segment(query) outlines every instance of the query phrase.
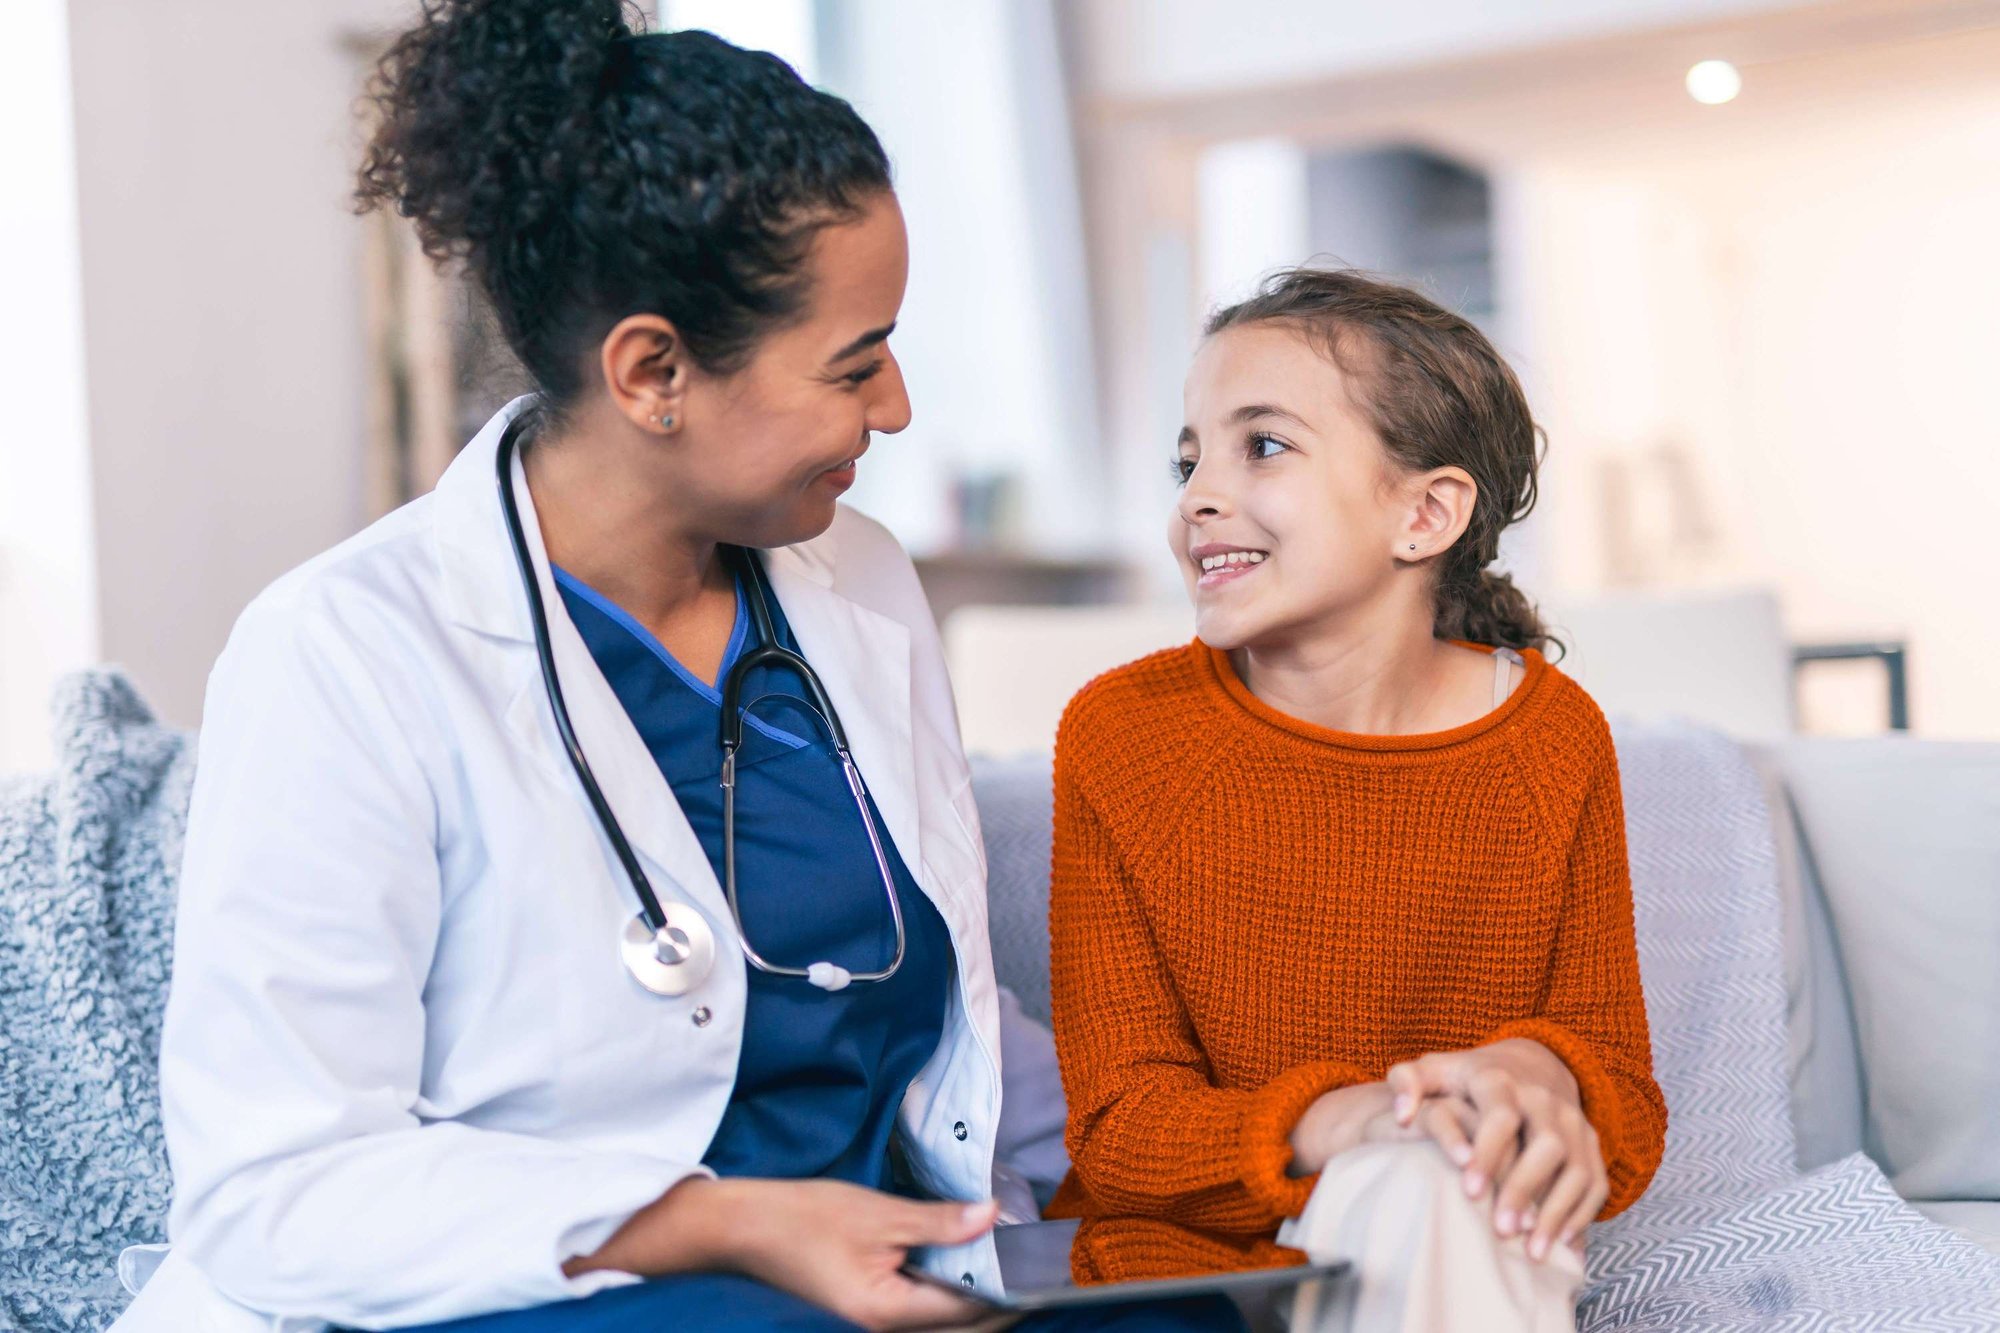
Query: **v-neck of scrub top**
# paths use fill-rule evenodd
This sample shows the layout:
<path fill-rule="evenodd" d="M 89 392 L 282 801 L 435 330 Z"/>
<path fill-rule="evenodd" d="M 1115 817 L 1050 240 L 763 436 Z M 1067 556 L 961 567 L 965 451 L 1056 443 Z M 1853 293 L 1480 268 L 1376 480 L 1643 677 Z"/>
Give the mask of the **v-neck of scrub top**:
<path fill-rule="evenodd" d="M 889 1144 L 905 1092 L 940 1042 L 955 959 L 948 927 L 911 875 L 869 798 L 905 921 L 906 957 L 894 977 L 833 992 L 749 966 L 745 1019 L 735 1089 L 703 1161 L 719 1174 L 787 1178 L 831 1177 L 879 1188 L 891 1186 Z M 800 967 L 824 959 L 856 972 L 882 969 L 894 955 L 895 929 L 875 857 L 830 741 L 808 707 L 796 673 L 784 667 L 758 667 L 749 672 L 739 697 L 749 710 L 737 762 L 736 857 L 743 926 L 751 945 L 770 962 Z M 747 649 L 750 617 L 740 580 L 734 627 L 714 686 L 684 668 L 644 625 L 564 570 L 553 572 L 572 621 L 654 757 L 718 876 L 722 880 L 721 682 Z M 777 643 L 799 652 L 780 605 L 770 604 Z"/>

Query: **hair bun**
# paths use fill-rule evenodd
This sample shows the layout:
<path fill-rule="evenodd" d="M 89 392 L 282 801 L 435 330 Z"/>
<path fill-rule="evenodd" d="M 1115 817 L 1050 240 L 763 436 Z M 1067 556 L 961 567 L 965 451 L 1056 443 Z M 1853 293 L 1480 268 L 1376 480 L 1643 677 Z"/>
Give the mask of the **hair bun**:
<path fill-rule="evenodd" d="M 875 195 L 891 188 L 889 163 L 875 135 L 845 101 L 807 86 L 785 62 L 696 30 L 636 37 L 619 0 L 425 0 L 419 21 L 384 56 L 372 91 L 381 121 L 361 169 L 356 198 L 362 209 L 392 206 L 412 221 L 426 251 L 437 260 L 463 254 L 507 341 L 555 421 L 601 376 L 592 353 L 621 319 L 641 311 L 669 320 L 695 366 L 719 376 L 740 369 L 764 335 L 805 311 L 814 275 L 809 260 L 814 236 L 824 227 L 858 218 Z"/>
<path fill-rule="evenodd" d="M 425 0 L 421 20 L 396 41 L 380 62 L 369 94 L 380 119 L 359 174 L 356 202 L 364 210 L 388 202 L 414 222 L 425 250 L 435 259 L 469 251 L 476 266 L 487 250 L 535 244 L 577 177 L 606 147 L 597 115 L 619 39 L 633 35 L 621 0 Z"/>

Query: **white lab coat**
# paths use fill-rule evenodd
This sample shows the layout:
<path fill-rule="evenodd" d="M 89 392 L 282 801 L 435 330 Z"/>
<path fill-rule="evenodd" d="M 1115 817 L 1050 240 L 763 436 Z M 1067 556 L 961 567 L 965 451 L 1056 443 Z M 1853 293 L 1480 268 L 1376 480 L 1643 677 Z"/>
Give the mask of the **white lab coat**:
<path fill-rule="evenodd" d="M 703 986 L 673 999 L 642 990 L 619 963 L 616 936 L 638 906 L 565 756 L 547 702 L 493 474 L 498 437 L 525 398 L 502 409 L 455 461 L 435 490 L 277 582 L 243 613 L 210 679 L 181 887 L 174 972 L 162 1043 L 163 1116 L 175 1183 L 167 1254 L 128 1251 L 120 1272 L 144 1287 L 117 1333 L 391 1327 L 559 1300 L 637 1278 L 602 1274 L 566 1280 L 560 1262 L 595 1248 L 627 1218 L 699 1166 L 732 1091 L 746 994 L 745 961 L 711 866 L 650 754 L 562 608 L 517 461 L 515 480 L 573 724 L 606 795 L 661 897 L 694 905 L 717 935 L 716 966 Z M 987 936 L 984 853 L 938 637 L 909 558 L 881 526 L 844 507 L 823 537 L 767 555 L 771 583 L 804 653 L 822 675 L 891 836 L 951 931 L 958 966 L 939 1049 L 911 1086 L 900 1119 L 919 1184 L 939 1198 L 987 1198 L 1000 1099 L 998 1005 Z M 992 1290 L 998 1278 L 988 1245 L 933 1256 L 936 1270 Z"/>

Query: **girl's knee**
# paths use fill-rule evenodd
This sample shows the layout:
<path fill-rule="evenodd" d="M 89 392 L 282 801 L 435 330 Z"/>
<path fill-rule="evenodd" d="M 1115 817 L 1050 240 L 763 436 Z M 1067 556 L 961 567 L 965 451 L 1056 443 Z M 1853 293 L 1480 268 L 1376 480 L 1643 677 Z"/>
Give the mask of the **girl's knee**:
<path fill-rule="evenodd" d="M 1440 1198 L 1450 1197 L 1471 1204 L 1464 1194 L 1461 1172 L 1435 1143 L 1427 1141 L 1364 1144 L 1334 1159 L 1322 1174 L 1320 1187 L 1325 1188 L 1329 1179 L 1339 1182 L 1342 1189 L 1357 1189 L 1367 1192 L 1394 1191 L 1405 1197 L 1428 1195 Z"/>
<path fill-rule="evenodd" d="M 1328 1163 L 1299 1219 L 1287 1228 L 1298 1239 L 1287 1241 L 1310 1251 L 1325 1247 L 1332 1236 L 1383 1226 L 1427 1234 L 1438 1234 L 1434 1222 L 1445 1221 L 1450 1232 L 1464 1238 L 1479 1233 L 1493 1236 L 1489 1222 L 1490 1196 L 1475 1200 L 1466 1195 L 1460 1171 L 1435 1144 L 1425 1141 L 1366 1144 L 1341 1154 Z"/>

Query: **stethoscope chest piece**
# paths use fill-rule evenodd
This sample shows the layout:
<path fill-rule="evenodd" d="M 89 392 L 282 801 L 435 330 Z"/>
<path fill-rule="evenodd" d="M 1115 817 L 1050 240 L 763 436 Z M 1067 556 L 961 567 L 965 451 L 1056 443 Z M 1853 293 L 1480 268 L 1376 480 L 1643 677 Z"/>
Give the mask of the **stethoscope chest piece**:
<path fill-rule="evenodd" d="M 707 979 L 713 967 L 715 954 L 714 933 L 705 918 L 692 908 L 681 903 L 669 902 L 660 904 L 666 923 L 656 932 L 642 913 L 627 920 L 621 931 L 618 945 L 622 962 L 639 984 L 652 993 L 672 997 L 688 993 Z"/>

